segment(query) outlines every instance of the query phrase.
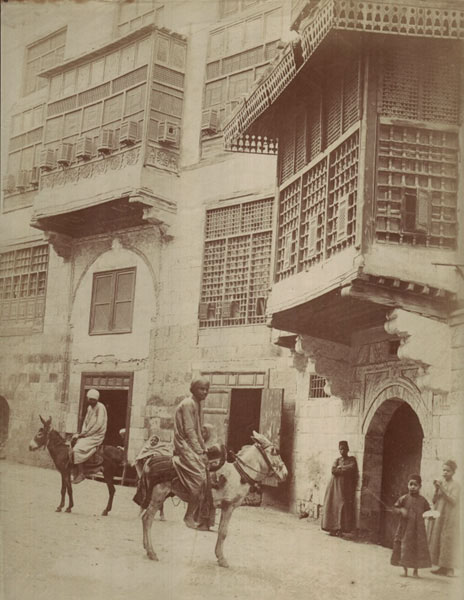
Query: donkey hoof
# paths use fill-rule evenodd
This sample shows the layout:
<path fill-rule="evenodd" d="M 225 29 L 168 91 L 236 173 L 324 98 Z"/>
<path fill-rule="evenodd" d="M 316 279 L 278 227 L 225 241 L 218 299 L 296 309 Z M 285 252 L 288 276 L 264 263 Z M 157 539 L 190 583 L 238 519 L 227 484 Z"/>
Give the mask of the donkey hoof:
<path fill-rule="evenodd" d="M 58 506 L 55 511 L 56 512 L 60 512 L 62 511 L 62 507 Z"/>
<path fill-rule="evenodd" d="M 225 558 L 220 558 L 222 559 L 218 559 L 218 562 L 219 566 L 226 568 L 229 568 L 229 564 Z"/>
<path fill-rule="evenodd" d="M 102 516 L 106 516 L 108 515 L 108 511 L 106 509 L 102 512 Z"/>
<path fill-rule="evenodd" d="M 65 512 L 67 513 L 71 513 L 72 511 L 71 507 L 68 507 Z"/>
<path fill-rule="evenodd" d="M 159 560 L 155 552 L 149 551 L 147 553 L 148 558 L 151 560 L 155 561 L 159 561 Z"/>
<path fill-rule="evenodd" d="M 166 519 L 164 515 L 160 515 L 160 521 L 166 521 Z"/>

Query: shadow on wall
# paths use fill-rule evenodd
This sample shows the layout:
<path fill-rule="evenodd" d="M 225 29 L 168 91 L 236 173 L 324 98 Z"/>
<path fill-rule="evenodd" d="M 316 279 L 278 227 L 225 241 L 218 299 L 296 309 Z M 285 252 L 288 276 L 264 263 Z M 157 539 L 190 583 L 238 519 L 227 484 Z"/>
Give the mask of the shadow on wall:
<path fill-rule="evenodd" d="M 6 459 L 6 451 L 5 447 L 8 439 L 9 421 L 10 411 L 8 403 L 6 399 L 2 396 L 0 396 L 0 459 Z"/>
<path fill-rule="evenodd" d="M 308 517 L 316 520 L 320 518 L 323 501 L 325 476 L 324 478 L 323 467 L 318 455 L 309 457 L 305 463 L 305 470 L 307 475 L 308 485 L 304 499 L 299 501 L 298 509 L 300 518 L 304 518 Z"/>

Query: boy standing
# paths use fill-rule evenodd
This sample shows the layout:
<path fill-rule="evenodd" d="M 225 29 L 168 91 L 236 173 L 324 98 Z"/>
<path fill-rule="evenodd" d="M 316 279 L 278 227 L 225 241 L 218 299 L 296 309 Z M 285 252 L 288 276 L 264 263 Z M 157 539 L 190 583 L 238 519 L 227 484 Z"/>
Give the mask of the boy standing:
<path fill-rule="evenodd" d="M 408 568 L 413 568 L 413 577 L 418 577 L 418 569 L 430 567 L 431 561 L 427 539 L 423 513 L 431 509 L 425 498 L 419 494 L 422 482 L 419 474 L 411 474 L 408 479 L 408 494 L 401 496 L 394 505 L 393 512 L 400 515 L 400 521 L 394 537 L 391 565 L 402 566 L 404 570 L 403 576 L 408 577 Z"/>

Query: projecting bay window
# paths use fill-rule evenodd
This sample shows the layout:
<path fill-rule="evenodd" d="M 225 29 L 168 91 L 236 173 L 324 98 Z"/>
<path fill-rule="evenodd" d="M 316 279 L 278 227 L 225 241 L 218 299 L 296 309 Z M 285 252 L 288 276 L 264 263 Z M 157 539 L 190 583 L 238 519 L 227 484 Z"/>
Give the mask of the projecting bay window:
<path fill-rule="evenodd" d="M 134 298 L 136 268 L 129 268 L 115 271 L 94 273 L 91 303 L 89 332 L 91 335 L 104 334 L 129 333 L 132 331 L 132 321 Z"/>
<path fill-rule="evenodd" d="M 132 31 L 149 24 L 154 23 L 158 25 L 162 24 L 164 8 L 163 4 L 155 0 L 135 0 L 135 1 L 121 0 L 119 8 L 117 34 L 119 36 L 125 35 Z"/>
<path fill-rule="evenodd" d="M 43 325 L 49 252 L 47 245 L 32 246 L 0 254 L 0 327 L 5 333 L 25 330 L 40 331 Z"/>
<path fill-rule="evenodd" d="M 274 199 L 270 198 L 208 210 L 206 217 L 206 235 L 204 251 L 201 299 L 199 307 L 199 320 L 201 328 L 224 326 L 245 325 L 263 323 L 265 319 L 266 303 L 270 279 L 272 208 Z"/>
<path fill-rule="evenodd" d="M 282 8 L 276 8 L 242 18 L 210 33 L 204 99 L 204 111 L 214 111 L 214 115 L 207 121 L 203 119 L 202 134 L 214 134 L 220 130 L 223 119 L 235 109 L 254 83 L 260 78 L 277 51 L 277 44 L 282 32 Z M 230 11 L 226 14 L 233 14 L 241 9 L 238 1 L 235 5 L 223 4 L 223 10 Z M 244 8 L 248 7 L 242 2 Z"/>
<path fill-rule="evenodd" d="M 24 95 L 27 95 L 37 90 L 47 86 L 47 78 L 38 77 L 37 74 L 62 62 L 64 58 L 64 54 L 66 38 L 66 29 L 63 29 L 27 47 L 26 52 L 26 60 L 24 80 Z"/>

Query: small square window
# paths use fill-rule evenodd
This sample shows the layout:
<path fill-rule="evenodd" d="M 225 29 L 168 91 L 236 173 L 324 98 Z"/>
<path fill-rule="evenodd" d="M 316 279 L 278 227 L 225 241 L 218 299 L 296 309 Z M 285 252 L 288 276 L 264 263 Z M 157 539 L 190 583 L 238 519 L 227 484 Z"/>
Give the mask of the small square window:
<path fill-rule="evenodd" d="M 91 304 L 89 334 L 94 335 L 98 334 L 127 333 L 132 332 L 132 321 L 135 285 L 135 268 L 114 271 L 97 273 L 94 274 Z"/>
<path fill-rule="evenodd" d="M 324 389 L 327 383 L 325 378 L 318 375 L 311 375 L 309 385 L 309 398 L 323 398 L 328 397 Z"/>

